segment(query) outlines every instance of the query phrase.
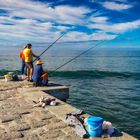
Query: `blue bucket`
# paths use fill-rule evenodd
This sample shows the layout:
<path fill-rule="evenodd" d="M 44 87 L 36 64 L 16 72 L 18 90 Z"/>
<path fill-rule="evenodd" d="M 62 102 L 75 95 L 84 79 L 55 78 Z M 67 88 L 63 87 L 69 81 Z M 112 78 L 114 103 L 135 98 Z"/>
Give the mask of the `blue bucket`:
<path fill-rule="evenodd" d="M 103 122 L 103 118 L 99 117 L 95 117 L 91 116 L 87 118 L 88 132 L 91 137 L 101 137 L 102 133 L 103 133 L 102 126 Z"/>

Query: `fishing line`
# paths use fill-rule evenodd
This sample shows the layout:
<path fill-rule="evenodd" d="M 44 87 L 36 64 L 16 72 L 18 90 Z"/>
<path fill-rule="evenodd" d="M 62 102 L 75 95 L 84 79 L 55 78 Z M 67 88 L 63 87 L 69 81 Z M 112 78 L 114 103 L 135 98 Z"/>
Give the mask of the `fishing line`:
<path fill-rule="evenodd" d="M 66 32 L 63 34 L 52 43 L 37 57 L 43 56 L 42 55 L 50 48 L 59 40 L 68 32 Z M 34 62 L 39 58 L 37 58 L 32 62 Z"/>
<path fill-rule="evenodd" d="M 86 50 L 81 53 L 73 58 L 69 60 L 57 68 L 53 71 L 48 74 L 52 74 L 59 69 L 71 62 L 82 55 L 86 53 L 92 49 L 98 46 L 102 43 L 106 41 L 107 40 L 102 40 L 102 41 L 93 46 Z"/>
<path fill-rule="evenodd" d="M 66 65 L 74 60 L 84 54 L 96 47 L 105 42 L 107 41 L 105 40 L 103 40 L 101 41 L 95 45 L 84 51 L 78 55 L 71 59 L 66 62 L 57 68 L 53 71 L 48 74 L 51 74 L 51 76 L 54 72 Z M 116 40 L 120 35 L 115 38 L 110 41 L 115 40 Z"/>

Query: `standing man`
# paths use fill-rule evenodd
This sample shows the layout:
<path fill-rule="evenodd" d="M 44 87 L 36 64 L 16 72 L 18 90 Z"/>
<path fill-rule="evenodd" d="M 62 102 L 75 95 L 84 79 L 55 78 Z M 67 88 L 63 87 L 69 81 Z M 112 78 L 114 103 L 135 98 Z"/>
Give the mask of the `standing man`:
<path fill-rule="evenodd" d="M 33 72 L 33 63 L 32 60 L 33 62 L 33 57 L 39 58 L 37 57 L 39 56 L 37 56 L 33 53 L 31 49 L 32 45 L 31 44 L 27 44 L 26 47 L 23 52 L 25 59 L 25 64 L 27 68 L 27 75 L 28 81 L 33 82 L 32 78 Z"/>
<path fill-rule="evenodd" d="M 21 74 L 24 75 L 25 63 L 25 57 L 23 53 L 24 49 L 26 49 L 27 46 L 23 46 L 25 47 L 20 51 L 20 57 L 22 60 L 22 61 Z"/>

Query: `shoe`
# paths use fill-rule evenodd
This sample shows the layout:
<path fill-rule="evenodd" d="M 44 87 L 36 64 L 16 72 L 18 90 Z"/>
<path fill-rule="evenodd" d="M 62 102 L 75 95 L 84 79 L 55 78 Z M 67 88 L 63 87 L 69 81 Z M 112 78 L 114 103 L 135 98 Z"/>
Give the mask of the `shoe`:
<path fill-rule="evenodd" d="M 33 79 L 31 79 L 30 82 L 33 82 Z"/>

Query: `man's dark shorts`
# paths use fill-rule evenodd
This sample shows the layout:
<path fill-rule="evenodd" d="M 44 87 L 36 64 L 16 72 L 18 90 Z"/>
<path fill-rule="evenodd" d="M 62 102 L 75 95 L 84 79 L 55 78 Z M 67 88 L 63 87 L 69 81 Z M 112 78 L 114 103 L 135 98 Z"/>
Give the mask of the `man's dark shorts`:
<path fill-rule="evenodd" d="M 30 69 L 33 68 L 33 63 L 31 62 L 25 62 L 26 67 Z"/>

